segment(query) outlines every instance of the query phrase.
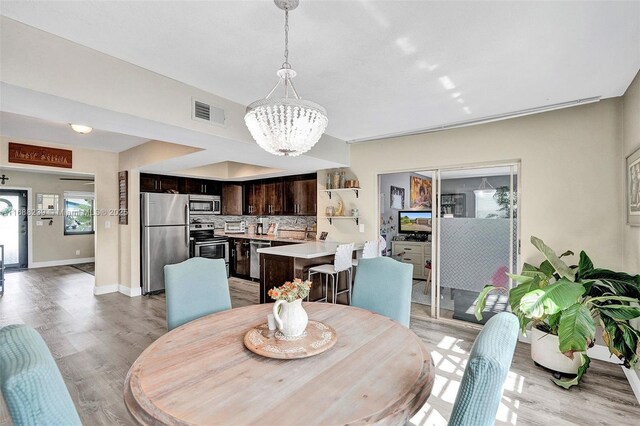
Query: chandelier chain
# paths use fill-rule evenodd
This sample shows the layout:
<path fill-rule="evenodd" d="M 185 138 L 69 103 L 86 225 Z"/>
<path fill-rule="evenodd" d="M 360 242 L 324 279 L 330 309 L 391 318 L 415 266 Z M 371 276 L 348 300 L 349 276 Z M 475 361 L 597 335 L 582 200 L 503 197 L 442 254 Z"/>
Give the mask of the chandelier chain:
<path fill-rule="evenodd" d="M 285 10 L 285 26 L 284 24 L 285 40 L 284 61 L 284 65 L 289 65 L 288 58 L 289 54 L 288 43 L 289 39 L 288 35 L 289 31 L 289 24 L 288 22 L 289 18 L 289 14 L 288 10 Z"/>

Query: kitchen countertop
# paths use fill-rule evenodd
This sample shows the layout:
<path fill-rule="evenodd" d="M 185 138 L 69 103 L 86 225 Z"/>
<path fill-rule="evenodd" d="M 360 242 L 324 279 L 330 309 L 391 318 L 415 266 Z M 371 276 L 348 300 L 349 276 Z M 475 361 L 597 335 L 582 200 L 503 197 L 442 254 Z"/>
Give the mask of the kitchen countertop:
<path fill-rule="evenodd" d="M 301 244 L 289 245 L 285 246 L 262 248 L 257 249 L 258 253 L 265 254 L 306 259 L 311 259 L 321 257 L 334 255 L 338 246 L 343 243 L 333 242 L 314 241 Z M 362 250 L 364 244 L 355 244 L 355 250 Z"/>
<path fill-rule="evenodd" d="M 294 238 L 290 237 L 273 236 L 267 235 L 246 234 L 236 233 L 220 233 L 216 232 L 215 236 L 225 236 L 231 238 L 235 238 L 255 240 L 270 241 L 286 242 L 297 243 L 306 243 L 315 241 L 316 240 Z"/>

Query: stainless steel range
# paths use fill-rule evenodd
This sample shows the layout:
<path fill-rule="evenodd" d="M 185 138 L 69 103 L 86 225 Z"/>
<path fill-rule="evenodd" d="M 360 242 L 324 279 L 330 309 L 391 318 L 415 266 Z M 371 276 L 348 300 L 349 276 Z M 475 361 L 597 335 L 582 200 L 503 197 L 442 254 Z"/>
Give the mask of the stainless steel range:
<path fill-rule="evenodd" d="M 214 259 L 224 259 L 226 264 L 227 274 L 229 278 L 229 263 L 230 259 L 229 242 L 228 238 L 224 236 L 215 236 L 213 224 L 203 224 L 199 223 L 189 225 L 191 246 L 190 251 L 190 257 L 202 257 Z"/>

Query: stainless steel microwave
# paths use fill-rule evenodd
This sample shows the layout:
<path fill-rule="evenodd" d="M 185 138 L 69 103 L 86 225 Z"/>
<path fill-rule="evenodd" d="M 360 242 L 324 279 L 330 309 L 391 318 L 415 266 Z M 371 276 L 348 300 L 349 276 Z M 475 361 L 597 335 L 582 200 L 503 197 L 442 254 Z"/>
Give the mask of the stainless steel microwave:
<path fill-rule="evenodd" d="M 191 215 L 204 215 L 221 214 L 221 196 L 197 195 L 189 195 L 189 209 Z"/>

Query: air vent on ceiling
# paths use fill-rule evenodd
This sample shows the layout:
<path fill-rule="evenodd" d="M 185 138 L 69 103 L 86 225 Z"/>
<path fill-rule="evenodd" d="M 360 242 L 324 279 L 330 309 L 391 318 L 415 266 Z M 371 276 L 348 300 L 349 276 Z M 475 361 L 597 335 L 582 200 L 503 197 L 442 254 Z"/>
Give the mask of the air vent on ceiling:
<path fill-rule="evenodd" d="M 222 108 L 215 106 L 209 104 L 192 98 L 192 120 L 203 121 L 219 125 L 225 125 L 225 112 Z"/>

